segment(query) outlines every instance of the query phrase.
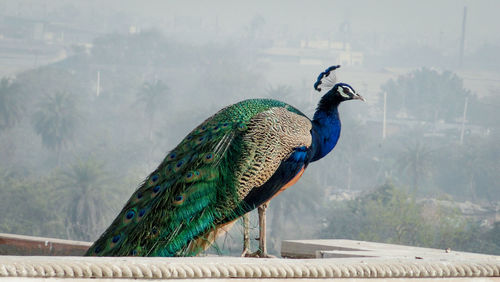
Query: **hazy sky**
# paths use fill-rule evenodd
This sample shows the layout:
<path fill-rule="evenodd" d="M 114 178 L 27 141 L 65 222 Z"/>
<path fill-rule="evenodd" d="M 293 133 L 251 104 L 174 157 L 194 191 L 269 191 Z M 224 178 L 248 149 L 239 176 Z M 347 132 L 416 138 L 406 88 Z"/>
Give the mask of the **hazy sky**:
<path fill-rule="evenodd" d="M 329 0 L 309 1 L 240 1 L 219 0 L 215 1 L 146 1 L 139 4 L 135 2 L 128 2 L 130 6 L 124 7 L 127 12 L 137 15 L 148 15 L 154 22 L 173 15 L 188 17 L 199 18 L 203 21 L 209 21 L 217 16 L 219 25 L 227 31 L 232 30 L 237 31 L 241 27 L 247 25 L 255 15 L 262 15 L 270 26 L 285 27 L 290 31 L 307 32 L 320 35 L 323 30 L 327 33 L 333 30 L 337 30 L 340 23 L 346 20 L 350 22 L 353 33 L 360 32 L 379 32 L 383 33 L 436 36 L 442 31 L 445 36 L 459 38 L 464 6 L 468 7 L 467 37 L 469 41 L 479 43 L 500 41 L 500 18 L 496 15 L 500 7 L 500 1 L 490 0 L 469 1 L 463 0 L 442 0 L 438 1 L 428 0 L 413 1 L 405 0 L 388 0 L 370 1 L 364 0 L 342 1 Z"/>
<path fill-rule="evenodd" d="M 467 32 L 467 46 L 474 48 L 487 42 L 492 43 L 500 43 L 500 18 L 498 14 L 500 7 L 500 0 L 421 0 L 417 1 L 403 0 L 353 0 L 349 1 L 327 0 L 306 1 L 288 0 L 268 1 L 264 0 L 244 1 L 219 0 L 177 1 L 155 0 L 142 1 L 122 0 L 92 0 L 75 2 L 71 0 L 47 0 L 43 1 L 23 0 L 1 0 L 0 5 L 0 15 L 27 14 L 37 6 L 42 10 L 51 11 L 73 6 L 76 13 L 89 15 L 82 20 L 91 23 L 102 21 L 112 25 L 123 19 L 123 24 L 128 23 L 144 28 L 156 27 L 161 29 L 172 24 L 172 21 L 197 23 L 206 26 L 215 26 L 216 22 L 221 34 L 235 36 L 250 24 L 251 20 L 258 15 L 264 17 L 266 31 L 280 33 L 316 37 L 326 37 L 339 28 L 340 23 L 349 21 L 353 35 L 366 36 L 373 33 L 397 37 L 415 36 L 424 40 L 441 40 L 455 45 L 460 36 L 464 5 L 468 7 Z M 74 15 L 67 15 L 70 19 Z"/>

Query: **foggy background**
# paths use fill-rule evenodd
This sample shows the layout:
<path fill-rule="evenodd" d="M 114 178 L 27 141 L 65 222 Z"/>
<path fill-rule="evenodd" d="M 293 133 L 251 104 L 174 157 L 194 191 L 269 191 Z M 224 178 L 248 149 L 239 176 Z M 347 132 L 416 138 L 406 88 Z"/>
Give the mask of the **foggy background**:
<path fill-rule="evenodd" d="M 0 227 L 0 232 L 92 241 L 101 234 L 139 184 L 177 143 L 198 124 L 221 108 L 244 99 L 260 97 L 282 100 L 298 108 L 311 117 L 320 96 L 312 87 L 318 74 L 332 64 L 342 64 L 338 74 L 340 81 L 348 83 L 367 99 L 367 103 L 349 102 L 341 104 L 342 135 L 337 146 L 325 159 L 311 165 L 299 182 L 271 202 L 268 212 L 268 249 L 278 255 L 282 239 L 345 238 L 500 254 L 500 115 L 497 109 L 500 104 L 500 19 L 497 14 L 500 2 L 492 0 L 464 1 L 360 1 L 129 1 L 1 0 L 0 5 Z M 237 255 L 242 249 L 242 226 L 237 226 L 210 251 Z M 255 217 L 252 222 L 252 237 L 258 237 Z"/>

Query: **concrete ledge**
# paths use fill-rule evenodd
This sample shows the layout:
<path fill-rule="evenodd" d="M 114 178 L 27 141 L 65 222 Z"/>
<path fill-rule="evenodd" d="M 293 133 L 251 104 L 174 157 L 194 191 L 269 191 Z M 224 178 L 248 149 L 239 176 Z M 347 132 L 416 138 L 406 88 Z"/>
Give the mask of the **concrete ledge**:
<path fill-rule="evenodd" d="M 115 278 L 142 279 L 166 279 L 251 278 L 255 279 L 270 278 L 304 278 L 308 279 L 315 278 L 444 278 L 473 277 L 500 277 L 500 260 L 466 262 L 464 261 L 420 260 L 396 259 L 369 261 L 357 258 L 301 259 L 294 260 L 284 259 L 267 259 L 220 257 L 163 258 L 109 257 L 105 258 L 87 257 L 34 257 L 2 256 L 0 260 L 0 277 L 18 278 L 22 277 L 45 278 L 101 278 L 111 279 Z"/>
<path fill-rule="evenodd" d="M 325 239 L 321 240 L 288 240 L 282 241 L 281 252 L 282 257 L 289 258 L 362 258 L 366 261 L 394 259 L 403 259 L 407 260 L 422 259 L 428 259 L 444 261 L 493 261 L 500 262 L 500 257 L 491 255 L 475 253 L 454 251 L 450 249 L 446 250 L 408 246 L 406 245 L 389 244 L 373 242 L 362 241 L 342 239 Z"/>
<path fill-rule="evenodd" d="M 256 281 L 267 278 L 278 280 L 297 279 L 325 279 L 340 278 L 349 280 L 358 279 L 367 279 L 381 281 L 401 281 L 411 278 L 424 278 L 428 281 L 434 279 L 441 281 L 500 281 L 500 257 L 488 255 L 396 245 L 350 240 L 295 240 L 283 242 L 282 249 L 283 255 L 288 254 L 292 257 L 317 257 L 321 259 L 265 259 L 230 257 L 195 257 L 173 258 L 112 257 L 48 256 L 0 256 L 0 281 L 67 280 L 79 280 L 96 279 L 101 281 L 113 279 L 129 280 L 170 279 L 213 279 L 219 280 L 240 279 L 247 281 Z M 27 244 L 36 249 L 63 245 L 67 248 L 80 252 L 88 247 L 89 243 L 46 238 L 26 237 L 16 235 L 11 237 L 0 234 L 0 240 L 17 244 Z"/>

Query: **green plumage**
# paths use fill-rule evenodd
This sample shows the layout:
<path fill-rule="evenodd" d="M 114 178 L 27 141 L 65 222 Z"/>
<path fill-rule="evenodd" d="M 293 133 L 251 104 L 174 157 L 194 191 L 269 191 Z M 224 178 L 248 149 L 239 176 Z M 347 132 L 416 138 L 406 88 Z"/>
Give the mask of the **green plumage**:
<path fill-rule="evenodd" d="M 110 226 L 85 254 L 96 256 L 185 256 L 197 254 L 202 249 L 192 243 L 196 240 L 204 240 L 208 233 L 219 225 L 233 220 L 241 216 L 249 210 L 241 201 L 238 191 L 239 185 L 235 177 L 238 167 L 235 163 L 243 158 L 242 149 L 250 144 L 243 144 L 242 136 L 248 128 L 248 123 L 253 116 L 274 107 L 283 107 L 292 112 L 302 115 L 299 111 L 282 102 L 266 99 L 252 99 L 238 103 L 223 109 L 197 127 L 169 153 L 158 167 L 133 194 L 120 213 Z"/>

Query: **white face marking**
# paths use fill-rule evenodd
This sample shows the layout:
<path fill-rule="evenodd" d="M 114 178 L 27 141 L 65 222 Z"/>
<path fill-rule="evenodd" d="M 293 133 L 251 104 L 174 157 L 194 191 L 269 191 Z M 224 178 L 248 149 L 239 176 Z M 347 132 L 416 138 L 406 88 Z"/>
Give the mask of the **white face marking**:
<path fill-rule="evenodd" d="M 344 88 L 343 86 L 339 86 L 337 91 L 340 95 L 346 98 L 350 98 L 350 96 L 348 94 L 344 93 L 344 89 L 345 89 L 349 90 L 347 91 L 351 93 L 353 92 L 347 87 Z"/>

